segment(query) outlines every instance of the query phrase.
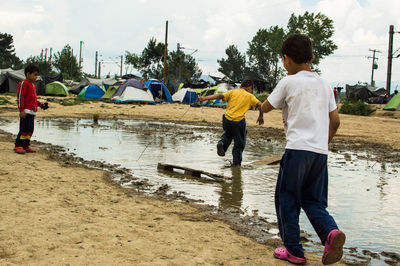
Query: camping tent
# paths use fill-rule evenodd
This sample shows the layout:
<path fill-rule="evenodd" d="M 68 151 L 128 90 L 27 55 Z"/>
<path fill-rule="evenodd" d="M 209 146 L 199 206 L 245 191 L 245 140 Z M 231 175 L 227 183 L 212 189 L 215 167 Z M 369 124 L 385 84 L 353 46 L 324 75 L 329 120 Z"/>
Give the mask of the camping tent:
<path fill-rule="evenodd" d="M 45 94 L 46 95 L 64 96 L 68 96 L 69 95 L 67 87 L 62 83 L 58 81 L 55 81 L 46 85 Z"/>
<path fill-rule="evenodd" d="M 104 99 L 109 99 L 113 97 L 118 88 L 118 86 L 109 86 L 105 93 L 102 97 Z"/>
<path fill-rule="evenodd" d="M 105 91 L 103 89 L 96 85 L 89 85 L 82 89 L 82 90 L 78 95 L 78 97 L 86 99 L 100 99 L 105 93 Z"/>
<path fill-rule="evenodd" d="M 82 79 L 78 84 L 72 87 L 69 91 L 71 93 L 75 94 L 79 94 L 82 90 L 85 87 L 89 85 L 96 85 L 99 87 L 103 86 L 107 89 L 108 87 L 113 85 L 118 82 L 116 80 L 112 78 L 106 79 L 95 79 L 89 78 L 85 77 L 87 78 Z"/>
<path fill-rule="evenodd" d="M 143 89 L 137 88 L 130 86 L 126 86 L 122 92 L 121 95 L 115 95 L 118 93 L 115 93 L 111 101 L 113 101 L 121 103 L 131 103 L 135 102 L 144 103 L 154 103 L 154 99 L 149 89 L 145 87 Z M 119 88 L 118 90 L 117 92 L 119 92 Z"/>
<path fill-rule="evenodd" d="M 0 70 L 0 93 L 10 92 L 11 93 L 17 93 L 17 89 L 19 82 L 20 82 L 25 79 L 24 69 L 17 70 L 13 70 L 9 68 L 10 69 L 6 69 Z M 44 95 L 45 89 L 45 85 L 41 77 L 38 77 L 38 78 L 34 83 L 36 87 L 36 91 L 38 95 Z"/>
<path fill-rule="evenodd" d="M 387 104 L 384 108 L 384 110 L 400 110 L 400 93 L 396 93 L 398 94 L 395 94 L 392 98 Z"/>
<path fill-rule="evenodd" d="M 172 96 L 173 101 L 175 102 L 179 102 L 187 104 L 192 104 L 196 102 L 197 102 L 198 96 L 198 94 L 193 90 L 189 88 L 182 88 L 174 94 Z"/>
<path fill-rule="evenodd" d="M 133 78 L 127 80 L 122 84 L 118 87 L 117 91 L 114 93 L 113 97 L 117 96 L 121 96 L 126 87 L 128 87 L 128 86 L 144 90 L 148 88 L 142 83 L 138 80 Z"/>
<path fill-rule="evenodd" d="M 163 101 L 168 102 L 172 102 L 173 100 L 169 91 L 165 85 L 161 82 L 157 80 L 152 80 L 152 79 L 145 82 L 144 85 L 149 88 L 152 94 L 155 99 L 157 98 Z"/>

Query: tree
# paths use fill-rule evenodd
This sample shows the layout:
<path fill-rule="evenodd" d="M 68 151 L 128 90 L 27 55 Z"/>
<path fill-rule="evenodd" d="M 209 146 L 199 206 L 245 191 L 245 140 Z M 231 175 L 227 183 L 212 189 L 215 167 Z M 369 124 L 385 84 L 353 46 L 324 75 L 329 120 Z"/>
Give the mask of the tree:
<path fill-rule="evenodd" d="M 126 51 L 125 58 L 125 63 L 131 65 L 141 73 L 145 79 L 155 78 L 160 80 L 163 78 L 164 62 L 164 43 L 158 43 L 155 38 L 151 38 L 149 42 L 140 55 Z M 168 67 L 167 69 L 168 79 L 183 82 L 189 81 L 192 79 L 197 79 L 201 76 L 201 71 L 194 59 L 191 55 L 186 55 L 181 51 L 171 51 L 167 58 L 167 63 Z"/>
<path fill-rule="evenodd" d="M 283 69 L 279 66 L 280 60 L 280 54 L 281 48 L 285 34 L 283 29 L 277 26 L 275 26 L 268 29 L 260 29 L 249 43 L 249 47 L 247 53 L 249 60 L 248 64 L 250 72 L 250 76 L 256 77 L 267 81 L 270 87 L 275 87 L 277 83 L 281 78 L 283 74 Z"/>
<path fill-rule="evenodd" d="M 227 59 L 222 58 L 219 60 L 217 60 L 220 66 L 217 70 L 222 73 L 232 80 L 235 81 L 239 81 L 243 79 L 245 74 L 246 62 L 246 57 L 245 55 L 240 53 L 236 45 L 231 45 L 226 48 L 225 52 L 227 56 Z"/>
<path fill-rule="evenodd" d="M 163 71 L 164 49 L 164 43 L 157 43 L 157 40 L 155 38 L 151 38 L 149 42 L 140 55 L 139 55 L 126 51 L 125 60 L 125 64 L 131 64 L 135 68 L 140 71 L 145 79 L 153 78 L 158 79 L 163 79 Z"/>
<path fill-rule="evenodd" d="M 174 80 L 179 83 L 185 83 L 190 82 L 193 80 L 197 80 L 201 77 L 202 72 L 199 67 L 194 58 L 190 55 L 186 55 L 183 51 L 179 50 L 180 51 L 171 51 L 167 60 L 168 66 L 167 72 L 168 74 L 168 79 Z"/>
<path fill-rule="evenodd" d="M 77 58 L 73 55 L 73 52 L 71 47 L 68 43 L 67 45 L 65 45 L 61 52 L 57 52 L 54 56 L 54 66 L 62 73 L 65 78 L 66 79 L 79 80 L 81 77 L 81 70 L 80 70 Z"/>
<path fill-rule="evenodd" d="M 31 56 L 27 58 L 26 63 L 25 65 L 32 64 L 33 64 L 39 68 L 39 70 L 40 74 L 45 76 L 54 74 L 54 72 L 52 69 L 52 64 L 48 59 L 47 61 L 41 56 Z"/>
<path fill-rule="evenodd" d="M 309 36 L 313 43 L 313 50 L 315 57 L 313 65 L 317 66 L 323 58 L 331 54 L 338 48 L 331 39 L 333 35 L 334 31 L 333 20 L 330 19 L 325 15 L 321 13 L 314 14 L 307 11 L 302 15 L 296 16 L 292 14 L 288 22 L 287 29 L 287 35 L 295 33 L 300 33 Z"/>
<path fill-rule="evenodd" d="M 22 64 L 23 62 L 17 57 L 15 53 L 15 49 L 13 43 L 13 36 L 9 34 L 5 33 L 0 33 L 0 69 L 7 68 L 11 67 L 15 69 L 18 68 L 22 68 Z"/>

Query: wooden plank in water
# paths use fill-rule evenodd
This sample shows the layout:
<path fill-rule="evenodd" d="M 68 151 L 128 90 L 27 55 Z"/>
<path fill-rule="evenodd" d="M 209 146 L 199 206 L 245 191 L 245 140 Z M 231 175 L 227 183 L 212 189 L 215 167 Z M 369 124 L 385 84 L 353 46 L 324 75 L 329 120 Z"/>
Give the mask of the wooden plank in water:
<path fill-rule="evenodd" d="M 178 169 L 183 170 L 185 175 L 189 175 L 194 177 L 198 177 L 200 178 L 202 174 L 207 176 L 213 179 L 218 182 L 223 182 L 226 177 L 222 175 L 211 173 L 201 170 L 194 169 L 187 167 L 175 165 L 170 164 L 158 163 L 157 169 L 162 170 L 168 171 L 170 172 L 174 172 L 174 169 Z"/>
<path fill-rule="evenodd" d="M 259 160 L 253 162 L 250 164 L 257 165 L 268 165 L 272 164 L 279 163 L 282 157 L 282 155 L 272 155 L 274 156 L 265 157 Z"/>

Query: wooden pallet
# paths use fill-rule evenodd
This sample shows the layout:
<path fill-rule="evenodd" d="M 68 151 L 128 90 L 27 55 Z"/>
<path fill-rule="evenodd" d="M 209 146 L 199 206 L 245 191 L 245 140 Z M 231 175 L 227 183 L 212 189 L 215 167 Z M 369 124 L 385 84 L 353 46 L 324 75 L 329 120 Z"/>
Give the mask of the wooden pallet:
<path fill-rule="evenodd" d="M 279 163 L 282 157 L 282 155 L 272 155 L 274 156 L 265 157 L 259 160 L 253 162 L 250 164 L 257 165 L 268 165 L 272 164 Z"/>
<path fill-rule="evenodd" d="M 196 177 L 201 178 L 203 174 L 204 175 L 212 179 L 217 182 L 223 182 L 227 179 L 225 176 L 218 174 L 211 173 L 201 170 L 194 169 L 187 167 L 169 164 L 159 163 L 158 162 L 157 169 L 166 171 L 170 172 L 174 172 L 174 170 L 178 169 L 184 171 L 184 175 L 189 175 L 193 177 Z"/>

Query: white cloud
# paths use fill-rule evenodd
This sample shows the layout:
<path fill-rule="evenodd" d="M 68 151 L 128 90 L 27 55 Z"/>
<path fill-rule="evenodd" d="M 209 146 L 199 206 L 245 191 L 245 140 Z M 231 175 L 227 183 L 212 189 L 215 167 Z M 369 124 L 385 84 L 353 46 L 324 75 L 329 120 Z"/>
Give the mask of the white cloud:
<path fill-rule="evenodd" d="M 397 13 L 400 8 L 400 1 L 396 0 L 276 0 L 272 1 L 256 0 L 223 0 L 219 1 L 209 0 L 195 1 L 172 0 L 168 1 L 154 0 L 116 0 L 112 1 L 98 0 L 34 0 L 17 0 L 3 3 L 0 12 L 0 29 L 13 35 L 17 55 L 23 59 L 31 55 L 38 55 L 41 49 L 53 47 L 53 51 L 60 51 L 66 43 L 72 46 L 76 55 L 79 51 L 79 42 L 84 41 L 83 52 L 83 67 L 86 72 L 94 72 L 94 59 L 95 51 L 99 51 L 104 61 L 111 61 L 103 68 L 102 73 L 119 73 L 119 66 L 114 61 L 119 61 L 116 57 L 124 54 L 126 50 L 137 53 L 141 52 L 151 37 L 155 37 L 158 41 L 163 42 L 165 33 L 165 20 L 169 21 L 168 47 L 174 51 L 178 42 L 186 48 L 185 52 L 190 53 L 197 49 L 193 55 L 205 73 L 215 72 L 218 67 L 217 60 L 225 56 L 225 50 L 228 45 L 235 44 L 243 54 L 247 51 L 248 43 L 260 28 L 267 28 L 277 25 L 284 28 L 291 14 L 301 15 L 306 11 L 323 13 L 333 20 L 335 28 L 334 41 L 339 47 L 335 54 L 323 60 L 320 66 L 323 72 L 323 76 L 330 80 L 337 81 L 355 80 L 369 81 L 372 60 L 366 57 L 373 55 L 368 49 L 378 49 L 383 53 L 377 54 L 379 67 L 375 74 L 376 80 L 386 80 L 386 72 L 389 25 L 394 25 L 396 31 L 400 30 L 400 17 Z M 400 66 L 399 59 L 393 59 L 393 80 L 400 80 Z M 395 34 L 394 45 L 395 50 L 400 47 L 400 34 Z"/>

